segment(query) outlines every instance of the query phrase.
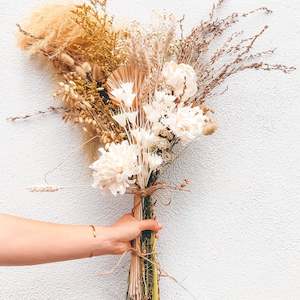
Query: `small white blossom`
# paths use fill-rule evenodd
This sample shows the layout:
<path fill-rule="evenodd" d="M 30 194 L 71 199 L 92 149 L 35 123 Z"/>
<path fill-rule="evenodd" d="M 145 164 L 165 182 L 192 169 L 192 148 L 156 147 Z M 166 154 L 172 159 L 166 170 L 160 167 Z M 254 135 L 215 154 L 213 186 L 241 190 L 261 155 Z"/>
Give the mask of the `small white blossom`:
<path fill-rule="evenodd" d="M 105 190 L 110 190 L 113 195 L 124 194 L 126 190 L 131 184 L 135 183 L 135 179 L 132 179 L 132 177 L 140 173 L 140 168 L 137 161 L 138 149 L 136 145 L 129 145 L 128 141 L 124 141 L 119 144 L 111 143 L 107 151 L 103 148 L 99 148 L 100 154 L 99 159 L 93 163 L 90 167 L 93 171 L 94 182 L 92 186 Z"/>
<path fill-rule="evenodd" d="M 201 135 L 205 120 L 205 117 L 202 110 L 198 107 L 194 107 L 181 105 L 177 107 L 177 110 L 170 114 L 161 121 L 166 126 L 179 138 L 185 143 L 190 141 Z"/>
<path fill-rule="evenodd" d="M 152 102 L 151 104 L 147 104 L 143 106 L 144 111 L 148 120 L 151 122 L 158 122 L 161 116 L 161 114 L 160 110 L 156 109 Z"/>
<path fill-rule="evenodd" d="M 192 66 L 185 64 L 178 64 L 172 61 L 165 64 L 162 73 L 164 79 L 167 85 L 171 87 L 173 92 L 177 97 L 181 97 L 183 101 L 187 100 L 192 97 L 196 94 L 198 89 L 197 80 L 197 76 Z"/>
<path fill-rule="evenodd" d="M 144 129 L 145 128 L 139 128 L 131 130 L 131 134 L 135 139 L 136 143 L 146 149 L 154 146 L 157 140 L 157 137 L 152 131 Z"/>
<path fill-rule="evenodd" d="M 152 102 L 143 106 L 146 116 L 149 121 L 154 123 L 159 121 L 160 118 L 169 112 L 169 111 L 174 109 L 176 105 L 175 103 L 176 97 L 169 95 L 163 91 L 156 91 L 154 98 Z"/>
<path fill-rule="evenodd" d="M 158 155 L 153 153 L 154 154 L 147 154 L 147 159 L 148 165 L 150 170 L 153 171 L 157 169 L 163 162 L 163 161 L 162 157 Z"/>
<path fill-rule="evenodd" d="M 128 121 L 133 124 L 135 122 L 137 115 L 137 111 L 133 111 L 135 112 L 127 112 L 114 115 L 113 118 L 116 121 L 123 127 L 127 126 L 126 125 L 127 120 Z"/>
<path fill-rule="evenodd" d="M 126 83 L 122 83 L 120 88 L 116 89 L 114 89 L 111 93 L 115 98 L 124 103 L 126 107 L 131 107 L 136 96 L 135 92 L 134 94 L 133 92 L 133 88 L 134 84 L 132 82 L 128 82 Z"/>

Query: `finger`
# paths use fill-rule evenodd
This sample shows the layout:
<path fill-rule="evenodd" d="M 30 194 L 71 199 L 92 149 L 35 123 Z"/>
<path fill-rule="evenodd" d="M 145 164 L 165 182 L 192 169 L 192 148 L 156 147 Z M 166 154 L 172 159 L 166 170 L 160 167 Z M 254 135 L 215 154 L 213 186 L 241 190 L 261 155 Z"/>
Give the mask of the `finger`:
<path fill-rule="evenodd" d="M 135 220 L 132 215 L 128 213 L 128 214 L 123 215 L 122 217 L 113 224 L 114 226 L 117 225 L 121 224 L 128 221 Z"/>
<path fill-rule="evenodd" d="M 131 213 L 126 213 L 128 214 L 124 214 L 121 218 L 122 219 L 128 220 L 126 219 L 132 219 L 133 217 Z"/>
<path fill-rule="evenodd" d="M 162 229 L 162 225 L 161 225 L 155 220 L 144 220 L 140 221 L 140 227 L 142 231 L 149 230 L 157 232 Z"/>

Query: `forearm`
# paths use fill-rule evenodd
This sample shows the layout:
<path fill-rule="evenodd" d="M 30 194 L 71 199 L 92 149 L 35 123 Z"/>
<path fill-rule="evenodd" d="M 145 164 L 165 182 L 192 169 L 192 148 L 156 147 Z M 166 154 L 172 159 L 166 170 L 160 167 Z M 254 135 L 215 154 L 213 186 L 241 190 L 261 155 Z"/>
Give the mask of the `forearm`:
<path fill-rule="evenodd" d="M 92 228 L 87 225 L 62 225 L 36 221 L 0 214 L 0 265 L 29 265 L 69 260 L 84 258 L 94 255 L 101 255 L 111 252 L 111 244 L 109 238 L 109 228 L 96 226 L 97 237 L 94 238 Z"/>

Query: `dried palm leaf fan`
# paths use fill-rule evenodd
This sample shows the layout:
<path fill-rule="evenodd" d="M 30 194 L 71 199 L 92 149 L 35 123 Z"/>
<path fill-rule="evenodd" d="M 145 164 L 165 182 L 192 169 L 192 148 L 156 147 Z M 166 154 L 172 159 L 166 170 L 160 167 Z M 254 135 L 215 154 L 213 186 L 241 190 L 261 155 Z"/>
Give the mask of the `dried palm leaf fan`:
<path fill-rule="evenodd" d="M 138 106 L 138 100 L 142 86 L 146 76 L 146 72 L 140 68 L 135 64 L 128 64 L 120 67 L 111 74 L 108 78 L 106 83 L 106 87 L 109 94 L 111 100 L 115 105 L 119 106 L 120 104 L 119 100 L 111 93 L 113 90 L 121 88 L 123 83 L 133 83 L 133 91 L 136 95 L 135 102 L 133 106 Z"/>

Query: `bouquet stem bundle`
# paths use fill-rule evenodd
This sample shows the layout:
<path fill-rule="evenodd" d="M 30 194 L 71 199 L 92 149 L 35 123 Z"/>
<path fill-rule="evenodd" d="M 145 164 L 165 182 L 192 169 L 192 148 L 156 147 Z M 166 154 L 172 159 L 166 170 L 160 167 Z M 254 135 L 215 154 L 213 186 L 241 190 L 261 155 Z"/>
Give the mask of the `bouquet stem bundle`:
<path fill-rule="evenodd" d="M 142 233 L 141 237 L 135 240 L 132 244 L 134 251 L 132 254 L 129 275 L 129 284 L 127 296 L 127 300 L 135 300 L 148 299 L 159 300 L 159 273 L 156 255 L 157 240 L 154 233 L 150 231 L 146 231 Z M 154 217 L 153 204 L 150 196 L 144 197 L 140 195 L 134 195 L 134 203 L 133 214 L 136 219 L 141 220 L 151 219 Z"/>

